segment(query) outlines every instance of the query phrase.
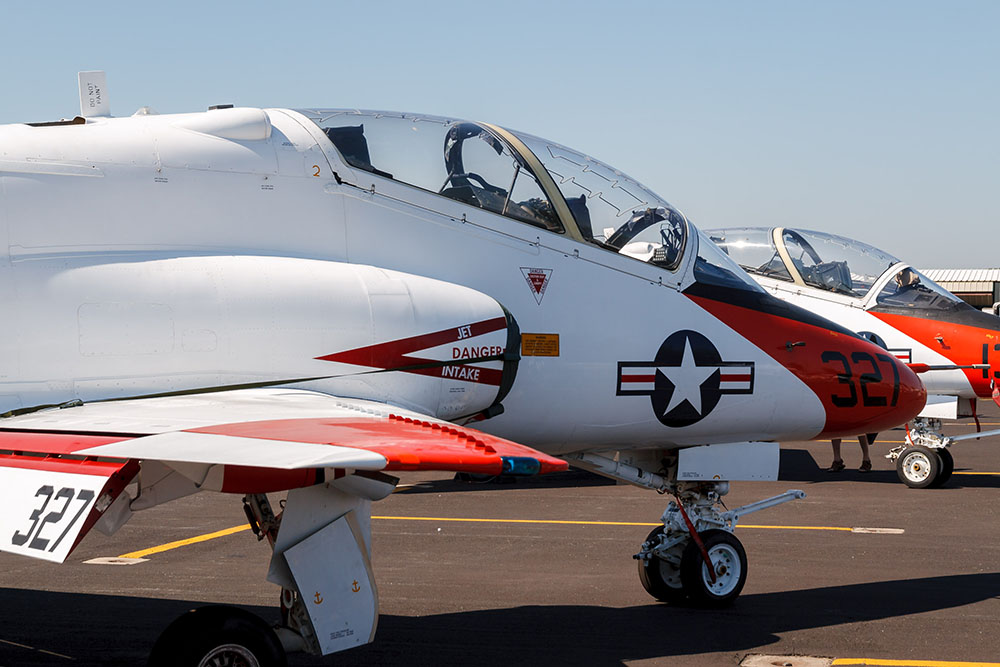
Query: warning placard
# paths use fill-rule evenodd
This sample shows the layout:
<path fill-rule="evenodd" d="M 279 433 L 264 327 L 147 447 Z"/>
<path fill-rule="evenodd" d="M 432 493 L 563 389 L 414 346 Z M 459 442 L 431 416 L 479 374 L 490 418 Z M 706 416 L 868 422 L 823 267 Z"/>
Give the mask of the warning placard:
<path fill-rule="evenodd" d="M 540 356 L 555 357 L 559 356 L 559 334 L 549 334 L 523 333 L 521 336 L 521 356 Z"/>
<path fill-rule="evenodd" d="M 522 273 L 537 303 L 540 305 L 543 298 L 553 272 L 553 269 L 539 268 L 521 267 Z"/>

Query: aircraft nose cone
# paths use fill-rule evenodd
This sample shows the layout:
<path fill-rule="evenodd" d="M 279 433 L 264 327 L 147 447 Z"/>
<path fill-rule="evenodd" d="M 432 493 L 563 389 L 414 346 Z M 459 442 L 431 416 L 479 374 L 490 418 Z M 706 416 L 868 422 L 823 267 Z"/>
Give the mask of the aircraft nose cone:
<path fill-rule="evenodd" d="M 694 301 L 749 339 L 797 379 L 793 393 L 782 398 L 790 413 L 807 405 L 815 409 L 817 399 L 825 412 L 825 422 L 820 424 L 821 413 L 817 409 L 812 438 L 844 437 L 875 432 L 899 426 L 914 418 L 924 407 L 927 392 L 917 375 L 887 350 L 864 339 L 834 322 L 763 293 L 742 294 L 739 303 L 725 303 L 736 298 L 728 295 L 698 293 L 697 283 L 687 291 Z M 815 398 L 804 395 L 811 390 Z"/>
<path fill-rule="evenodd" d="M 882 431 L 899 426 L 913 419 L 923 408 L 926 401 L 926 391 L 918 376 L 890 352 L 866 340 L 842 338 L 841 344 L 820 354 L 820 376 L 812 387 L 825 406 L 827 418 L 826 425 L 817 438 L 835 438 Z"/>

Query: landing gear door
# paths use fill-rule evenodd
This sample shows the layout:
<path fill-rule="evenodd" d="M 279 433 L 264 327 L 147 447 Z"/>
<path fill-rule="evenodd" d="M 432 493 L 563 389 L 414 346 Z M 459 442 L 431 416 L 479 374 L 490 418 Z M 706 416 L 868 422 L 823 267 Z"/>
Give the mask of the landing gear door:
<path fill-rule="evenodd" d="M 707 445 L 687 448 L 679 450 L 678 468 L 678 481 L 776 481 L 778 476 L 779 460 L 779 445 L 775 442 L 741 442 Z"/>
<path fill-rule="evenodd" d="M 284 555 L 302 597 L 303 605 L 312 623 L 321 652 L 325 655 L 368 643 L 373 639 L 378 617 L 378 602 L 374 579 L 364 537 L 353 512 L 349 512 L 286 551 Z"/>

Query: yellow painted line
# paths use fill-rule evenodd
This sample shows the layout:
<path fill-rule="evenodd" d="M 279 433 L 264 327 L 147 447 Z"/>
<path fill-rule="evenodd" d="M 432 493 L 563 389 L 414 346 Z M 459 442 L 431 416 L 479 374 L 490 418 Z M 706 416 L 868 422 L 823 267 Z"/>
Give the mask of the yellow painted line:
<path fill-rule="evenodd" d="M 75 658 L 63 654 L 48 650 L 44 649 L 37 649 L 38 652 L 66 659 L 67 660 L 75 661 Z"/>
<path fill-rule="evenodd" d="M 249 524 L 245 524 L 210 533 L 168 543 L 143 550 L 122 554 L 117 558 L 143 558 L 147 556 L 167 551 L 192 544 L 207 541 L 251 529 Z"/>
<path fill-rule="evenodd" d="M 656 527 L 662 523 L 571 520 L 500 519 L 486 518 L 394 516 L 372 515 L 371 519 L 382 520 L 477 523 L 542 524 L 569 525 L 587 525 L 641 527 Z M 215 539 L 248 530 L 250 525 L 240 525 L 218 531 L 168 543 L 120 555 L 118 559 L 138 559 L 186 546 Z M 779 525 L 739 524 L 736 528 L 757 529 L 830 531 L 849 532 L 877 532 L 885 530 L 893 531 L 896 529 L 860 529 L 851 527 Z"/>
<path fill-rule="evenodd" d="M 959 472 L 957 471 L 952 473 L 955 475 L 973 475 L 996 476 L 1000 476 L 1000 472 L 983 472 L 969 471 L 965 471 Z M 1000 665 L 1000 663 L 996 664 Z"/>
<path fill-rule="evenodd" d="M 766 525 L 737 524 L 737 528 L 766 529 L 802 530 L 840 531 L 847 532 L 851 532 L 854 530 L 850 527 L 811 526 L 788 526 Z"/>
<path fill-rule="evenodd" d="M 650 527 L 661 525 L 661 523 L 629 522 L 614 522 L 571 520 L 549 520 L 515 519 L 467 518 L 441 517 L 386 516 L 372 516 L 372 519 L 387 520 L 428 521 L 453 522 L 486 523 L 546 524 L 579 525 L 637 526 Z"/>
<path fill-rule="evenodd" d="M 832 661 L 830 665 L 856 665 L 886 667 L 1000 667 L 1000 663 L 996 662 L 941 661 L 929 660 L 904 660 L 860 658 L 840 658 Z"/>
<path fill-rule="evenodd" d="M 56 652 L 30 646 L 7 640 L 0 639 L 0 643 L 11 645 L 17 647 L 50 655 L 66 659 L 66 660 L 75 661 L 75 658 Z"/>
<path fill-rule="evenodd" d="M 662 525 L 661 523 L 637 522 L 619 522 L 572 520 L 501 519 L 483 518 L 424 517 L 402 516 L 372 516 L 373 519 L 388 520 L 452 522 L 485 523 L 543 524 L 570 525 L 592 525 L 654 527 Z M 856 528 L 848 527 L 814 526 L 797 526 L 738 524 L 736 528 L 787 530 L 811 530 L 856 532 Z"/>

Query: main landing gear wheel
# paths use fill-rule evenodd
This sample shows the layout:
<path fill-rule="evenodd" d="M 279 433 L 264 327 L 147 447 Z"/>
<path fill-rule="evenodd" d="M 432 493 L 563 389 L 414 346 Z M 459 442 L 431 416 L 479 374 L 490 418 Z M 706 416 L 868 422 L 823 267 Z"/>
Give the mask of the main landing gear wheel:
<path fill-rule="evenodd" d="M 154 645 L 147 667 L 286 667 L 287 663 L 285 653 L 274 631 L 259 617 L 238 608 L 225 606 L 209 606 L 189 611 L 170 624 Z"/>
<path fill-rule="evenodd" d="M 900 454 L 896 463 L 898 477 L 903 483 L 912 488 L 927 488 L 933 485 L 940 475 L 942 468 L 942 459 L 933 449 L 920 445 L 906 447 Z"/>
<path fill-rule="evenodd" d="M 954 470 L 954 459 L 949 449 L 943 448 L 936 448 L 934 451 L 940 458 L 942 465 L 938 475 L 931 485 L 934 488 L 938 488 L 944 485 L 951 476 Z"/>
<path fill-rule="evenodd" d="M 702 606 L 715 607 L 728 606 L 737 598 L 745 585 L 747 574 L 747 560 L 745 551 L 739 540 L 731 533 L 723 530 L 711 529 L 699 534 L 714 569 L 716 577 L 714 584 L 698 545 L 692 540 L 686 545 L 682 558 L 680 572 L 683 588 L 693 602 Z"/>
<path fill-rule="evenodd" d="M 655 555 L 648 559 L 642 559 L 638 560 L 639 578 L 645 590 L 653 597 L 663 602 L 672 603 L 680 602 L 687 598 L 687 594 L 683 587 L 680 574 L 680 566 L 683 544 L 672 548 L 668 553 L 676 563 L 671 562 Z M 649 533 L 646 540 L 651 546 L 660 545 L 660 537 L 664 532 L 664 526 L 659 526 Z"/>

